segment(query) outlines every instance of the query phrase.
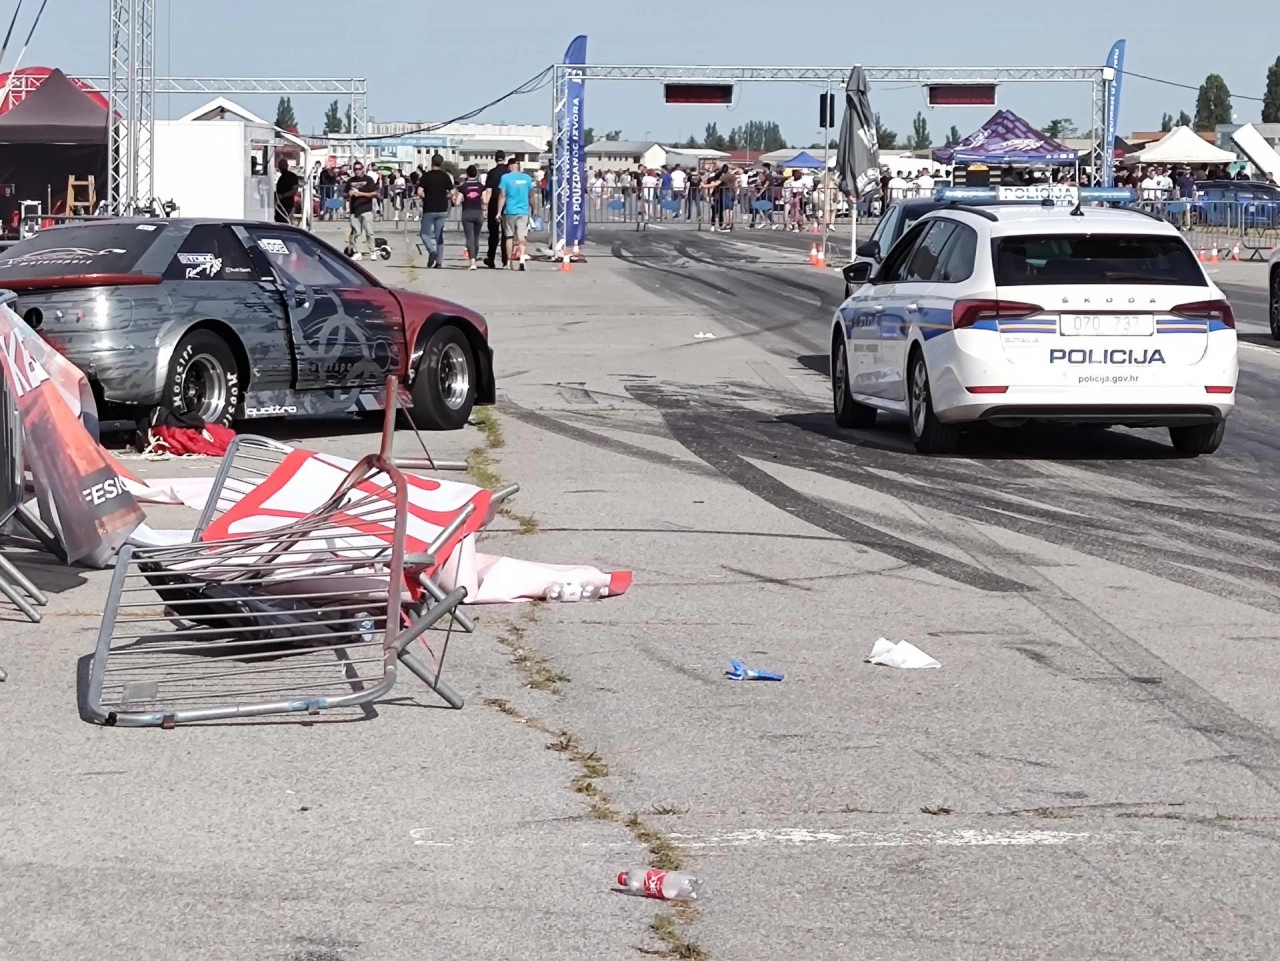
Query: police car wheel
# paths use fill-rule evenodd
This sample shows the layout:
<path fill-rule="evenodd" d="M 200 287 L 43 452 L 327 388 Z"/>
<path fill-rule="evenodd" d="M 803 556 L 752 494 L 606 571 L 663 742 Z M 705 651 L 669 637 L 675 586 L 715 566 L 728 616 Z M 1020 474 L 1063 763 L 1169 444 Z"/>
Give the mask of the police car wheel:
<path fill-rule="evenodd" d="M 1280 340 L 1280 265 L 1272 269 L 1270 277 L 1269 294 L 1269 324 L 1271 333 L 1274 339 Z"/>
<path fill-rule="evenodd" d="M 915 447 L 922 454 L 952 454 L 959 448 L 960 432 L 958 427 L 940 422 L 934 411 L 927 368 L 922 351 L 917 349 L 912 353 L 909 365 L 908 400 L 910 426 Z"/>
<path fill-rule="evenodd" d="M 874 425 L 877 414 L 876 409 L 857 402 L 852 397 L 848 386 L 847 357 L 845 345 L 837 340 L 833 347 L 831 377 L 834 418 L 838 426 L 846 428 L 866 428 Z"/>
<path fill-rule="evenodd" d="M 1212 454 L 1218 449 L 1224 437 L 1226 421 L 1221 420 L 1214 423 L 1169 428 L 1170 439 L 1175 450 L 1183 456 L 1193 457 L 1203 454 Z"/>

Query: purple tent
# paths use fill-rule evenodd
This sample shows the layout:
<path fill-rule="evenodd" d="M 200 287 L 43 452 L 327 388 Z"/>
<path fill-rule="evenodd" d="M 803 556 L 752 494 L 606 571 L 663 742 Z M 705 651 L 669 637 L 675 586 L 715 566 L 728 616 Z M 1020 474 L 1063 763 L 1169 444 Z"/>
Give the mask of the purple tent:
<path fill-rule="evenodd" d="M 1075 163 L 1078 158 L 1077 152 L 1045 136 L 1016 114 L 1000 109 L 982 127 L 953 146 L 937 148 L 931 153 L 935 162 L 948 164 L 961 163 L 1022 164 L 1035 163 Z"/>

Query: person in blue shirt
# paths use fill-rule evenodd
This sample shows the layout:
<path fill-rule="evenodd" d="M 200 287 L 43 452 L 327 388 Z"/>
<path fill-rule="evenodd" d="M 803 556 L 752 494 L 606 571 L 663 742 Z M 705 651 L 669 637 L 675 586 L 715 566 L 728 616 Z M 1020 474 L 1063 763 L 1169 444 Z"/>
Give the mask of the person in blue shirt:
<path fill-rule="evenodd" d="M 508 171 L 499 181 L 499 207 L 503 220 L 506 249 L 509 267 L 524 271 L 527 259 L 526 248 L 529 219 L 531 210 L 531 194 L 534 189 L 534 182 L 531 176 L 520 169 L 519 161 L 513 156 L 508 163 Z"/>

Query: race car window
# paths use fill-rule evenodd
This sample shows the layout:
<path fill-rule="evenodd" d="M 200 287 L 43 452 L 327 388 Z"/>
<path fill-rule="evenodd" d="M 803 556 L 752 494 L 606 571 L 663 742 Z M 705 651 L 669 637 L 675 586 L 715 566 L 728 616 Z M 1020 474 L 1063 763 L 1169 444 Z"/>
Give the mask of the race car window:
<path fill-rule="evenodd" d="M 904 234 L 892 248 L 884 261 L 882 269 L 875 281 L 877 284 L 898 282 L 903 279 L 904 272 L 917 241 L 928 225 L 927 221 L 923 224 L 917 224 Z"/>
<path fill-rule="evenodd" d="M 242 244 L 229 227 L 215 224 L 199 224 L 192 228 L 163 275 L 165 280 L 202 280 L 235 281 L 252 279 L 253 265 Z"/>
<path fill-rule="evenodd" d="M 1170 285 L 1205 287 L 1208 282 L 1190 249 L 1181 237 L 1152 234 L 1107 234 L 1068 234 L 1001 237 L 995 243 L 995 270 L 997 286 L 1058 285 L 1097 285 L 1119 283 Z"/>
<path fill-rule="evenodd" d="M 167 226 L 164 222 L 142 222 L 131 221 L 96 224 L 79 224 L 43 230 L 0 253 L 0 289 L 4 286 L 4 278 L 53 278 L 76 274 L 98 274 L 105 275 L 130 273 Z"/>
<path fill-rule="evenodd" d="M 342 260 L 303 235 L 291 232 L 250 229 L 258 247 L 287 284 L 321 287 L 369 287 L 369 282 L 357 271 L 342 262 Z"/>
<path fill-rule="evenodd" d="M 934 276 L 935 282 L 948 283 L 956 283 L 967 281 L 972 275 L 975 263 L 978 237 L 976 231 L 964 224 L 957 224 L 943 253 Z"/>
<path fill-rule="evenodd" d="M 943 251 L 956 226 L 953 221 L 939 219 L 930 222 L 923 237 L 916 247 L 902 278 L 903 282 L 932 282 L 935 278 Z"/>

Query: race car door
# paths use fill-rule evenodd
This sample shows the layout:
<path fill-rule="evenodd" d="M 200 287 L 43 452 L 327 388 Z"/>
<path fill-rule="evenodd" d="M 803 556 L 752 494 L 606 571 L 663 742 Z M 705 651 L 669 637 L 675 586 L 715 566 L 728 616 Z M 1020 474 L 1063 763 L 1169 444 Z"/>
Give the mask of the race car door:
<path fill-rule="evenodd" d="M 340 389 L 381 385 L 389 373 L 401 373 L 405 348 L 401 307 L 390 291 L 373 283 L 347 261 L 302 232 L 265 226 L 244 228 L 256 250 L 270 264 L 280 284 L 288 312 L 297 389 Z"/>
<path fill-rule="evenodd" d="M 898 325 L 892 330 L 888 330 L 891 320 L 887 315 L 885 337 L 892 337 L 894 349 L 883 352 L 884 368 L 882 378 L 891 399 L 905 401 L 907 352 L 912 327 L 919 329 L 923 338 L 928 340 L 952 329 L 951 303 L 938 298 L 936 279 L 944 250 L 958 226 L 955 221 L 944 219 L 924 221 L 924 231 L 905 262 L 895 289 L 893 319 Z"/>

